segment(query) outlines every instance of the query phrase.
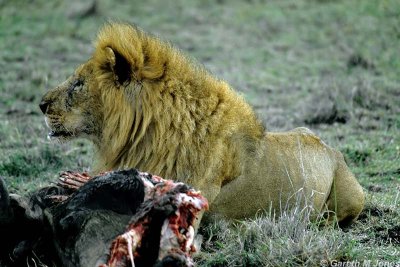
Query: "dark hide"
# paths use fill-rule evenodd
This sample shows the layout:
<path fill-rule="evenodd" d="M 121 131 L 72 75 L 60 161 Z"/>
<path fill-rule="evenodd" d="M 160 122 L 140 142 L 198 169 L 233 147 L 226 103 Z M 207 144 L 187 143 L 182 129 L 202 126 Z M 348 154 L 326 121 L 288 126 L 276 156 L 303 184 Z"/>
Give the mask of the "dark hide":
<path fill-rule="evenodd" d="M 143 201 L 144 195 L 144 186 L 137 170 L 131 170 L 114 172 L 101 176 L 95 177 L 85 184 L 65 201 L 59 204 L 51 197 L 70 194 L 67 190 L 55 186 L 41 189 L 28 198 L 20 197 L 16 195 L 9 196 L 1 178 L 0 186 L 0 266 L 4 267 L 13 266 L 27 266 L 26 263 L 41 262 L 50 266 L 96 266 L 96 262 L 106 256 L 112 241 L 115 237 L 124 231 L 132 216 Z"/>

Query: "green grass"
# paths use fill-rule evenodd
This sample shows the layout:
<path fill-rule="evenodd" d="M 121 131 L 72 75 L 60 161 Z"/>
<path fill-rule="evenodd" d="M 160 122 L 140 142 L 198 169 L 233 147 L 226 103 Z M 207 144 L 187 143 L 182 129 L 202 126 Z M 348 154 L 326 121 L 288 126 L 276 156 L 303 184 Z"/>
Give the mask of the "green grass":
<path fill-rule="evenodd" d="M 196 59 L 218 77 L 225 79 L 253 105 L 269 130 L 286 130 L 299 126 L 307 126 L 320 135 L 327 143 L 343 152 L 348 163 L 367 193 L 367 206 L 359 221 L 345 232 L 335 228 L 321 229 L 309 225 L 306 220 L 299 225 L 289 223 L 295 214 L 290 214 L 276 221 L 263 217 L 233 225 L 223 221 L 202 228 L 205 239 L 203 251 L 197 259 L 201 266 L 319 266 L 322 260 L 354 261 L 367 259 L 394 262 L 400 258 L 399 221 L 400 195 L 400 55 L 400 2 L 396 0 L 285 0 L 211 1 L 177 0 L 122 1 L 96 0 L 96 13 L 85 12 L 91 2 L 70 1 L 16 0 L 12 1 L 0 1 L 0 175 L 5 178 L 13 193 L 25 194 L 53 181 L 61 170 L 85 170 L 90 168 L 93 154 L 90 142 L 79 140 L 65 144 L 47 142 L 45 125 L 38 104 L 45 91 L 63 81 L 77 66 L 88 58 L 93 50 L 91 44 L 99 27 L 110 19 L 130 22 L 167 40 Z M 293 235 L 297 228 L 303 231 L 300 235 Z"/>

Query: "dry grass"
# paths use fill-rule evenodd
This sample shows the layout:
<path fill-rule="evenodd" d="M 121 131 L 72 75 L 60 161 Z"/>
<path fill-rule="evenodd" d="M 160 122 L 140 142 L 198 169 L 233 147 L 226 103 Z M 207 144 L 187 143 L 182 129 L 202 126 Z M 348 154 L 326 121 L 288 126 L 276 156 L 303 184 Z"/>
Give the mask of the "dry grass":
<path fill-rule="evenodd" d="M 300 206 L 285 212 L 280 216 L 274 216 L 270 214 L 266 216 L 259 216 L 254 219 L 232 223 L 222 220 L 212 223 L 201 230 L 205 237 L 202 251 L 196 259 L 200 266 L 214 267 L 223 266 L 317 266 L 322 262 L 345 258 L 348 251 L 352 249 L 352 243 L 350 237 L 333 225 L 327 226 L 321 226 L 310 221 L 311 209 Z"/>

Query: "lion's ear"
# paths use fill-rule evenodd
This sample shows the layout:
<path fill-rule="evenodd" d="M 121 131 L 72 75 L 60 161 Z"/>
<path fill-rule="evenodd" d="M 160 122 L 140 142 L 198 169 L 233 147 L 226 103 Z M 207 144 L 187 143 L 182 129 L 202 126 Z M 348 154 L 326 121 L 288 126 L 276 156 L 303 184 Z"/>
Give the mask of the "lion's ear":
<path fill-rule="evenodd" d="M 111 47 L 107 47 L 106 46 L 105 51 L 109 65 L 110 63 L 111 70 L 114 74 L 116 81 L 117 82 L 122 85 L 128 82 L 129 84 L 132 74 L 131 67 L 130 63 L 126 60 L 124 56 L 119 53 L 115 50 L 114 51 Z"/>

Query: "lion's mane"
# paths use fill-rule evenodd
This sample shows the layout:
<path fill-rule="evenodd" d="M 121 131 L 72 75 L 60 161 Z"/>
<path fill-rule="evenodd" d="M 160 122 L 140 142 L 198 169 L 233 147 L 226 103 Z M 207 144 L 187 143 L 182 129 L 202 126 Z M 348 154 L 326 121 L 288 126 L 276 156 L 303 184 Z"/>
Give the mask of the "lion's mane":
<path fill-rule="evenodd" d="M 94 53 L 95 75 L 99 83 L 104 111 L 103 141 L 99 151 L 100 159 L 98 166 L 103 170 L 135 166 L 172 179 L 196 179 L 214 167 L 223 165 L 229 168 L 225 171 L 227 175 L 233 171 L 226 159 L 235 156 L 226 148 L 234 141 L 227 137 L 234 135 L 238 138 L 256 139 L 263 137 L 264 129 L 248 104 L 223 81 L 216 79 L 205 70 L 167 43 L 136 28 L 125 24 L 109 24 L 102 29 L 98 36 Z M 115 83 L 115 73 L 121 71 L 110 66 L 106 48 L 111 48 L 116 54 L 117 65 L 129 70 L 121 87 Z M 220 172 L 214 175 L 221 176 Z"/>

